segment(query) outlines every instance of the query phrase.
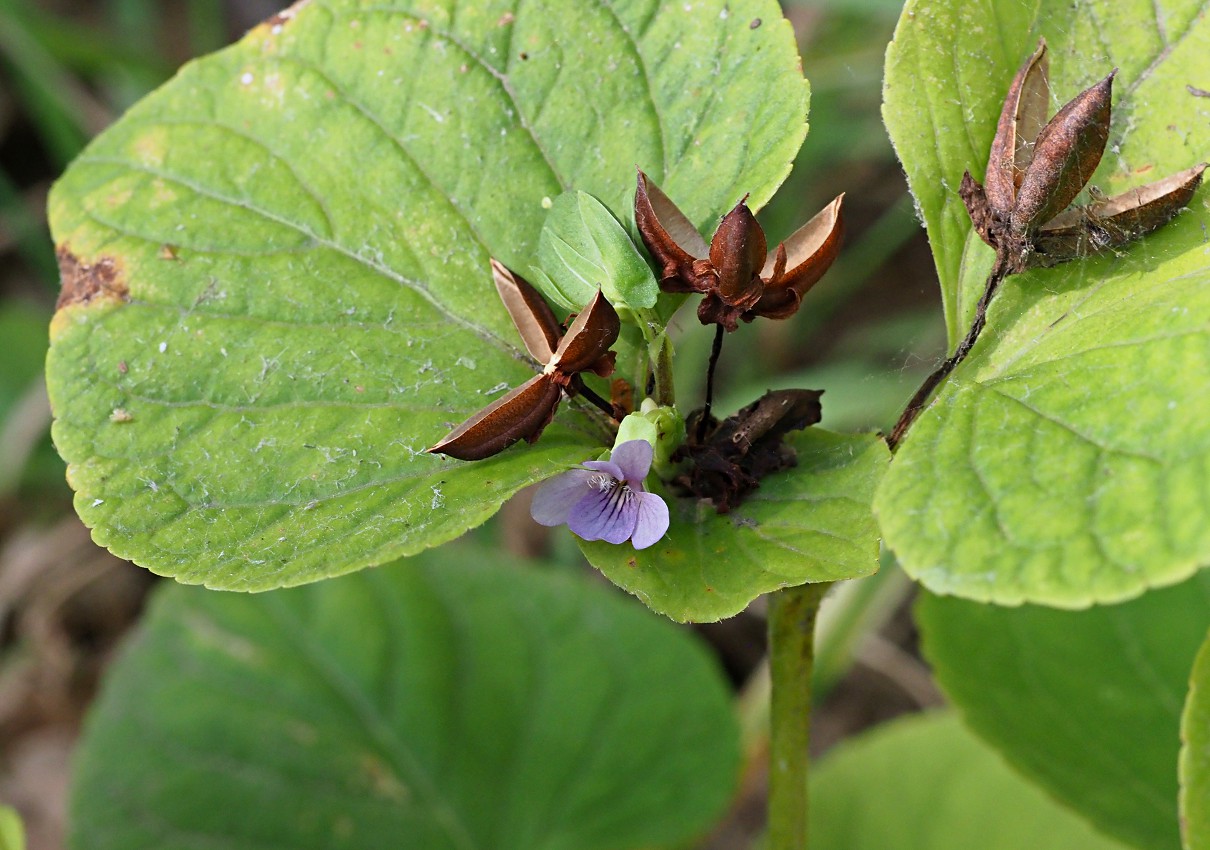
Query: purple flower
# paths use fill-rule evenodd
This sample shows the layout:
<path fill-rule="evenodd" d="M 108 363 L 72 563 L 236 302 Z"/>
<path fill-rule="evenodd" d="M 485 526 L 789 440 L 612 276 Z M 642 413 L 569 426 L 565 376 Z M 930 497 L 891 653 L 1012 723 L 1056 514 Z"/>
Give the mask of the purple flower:
<path fill-rule="evenodd" d="M 535 495 L 531 509 L 532 517 L 541 525 L 554 526 L 566 523 L 572 532 L 586 540 L 603 540 L 616 545 L 630 539 L 636 550 L 655 544 L 667 531 L 669 524 L 668 507 L 658 495 L 644 491 L 643 484 L 653 459 L 653 447 L 644 440 L 632 440 L 616 446 L 609 461 L 590 461 L 545 483 Z"/>

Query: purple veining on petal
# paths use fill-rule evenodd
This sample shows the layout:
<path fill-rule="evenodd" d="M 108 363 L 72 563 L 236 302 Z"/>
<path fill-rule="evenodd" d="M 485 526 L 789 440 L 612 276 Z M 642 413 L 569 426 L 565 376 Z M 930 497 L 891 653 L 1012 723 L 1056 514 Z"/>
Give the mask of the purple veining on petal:
<path fill-rule="evenodd" d="M 634 549 L 644 549 L 658 542 L 669 529 L 669 510 L 662 498 L 653 493 L 640 492 L 634 494 L 637 504 L 637 520 L 631 538 Z"/>
<path fill-rule="evenodd" d="M 632 487 L 641 488 L 650 468 L 653 457 L 653 446 L 645 440 L 630 440 L 615 447 L 611 455 L 611 461 L 619 467 L 622 474 L 615 476 L 629 483 Z"/>
<path fill-rule="evenodd" d="M 639 512 L 635 493 L 623 484 L 616 482 L 609 486 L 591 490 L 572 507 L 568 520 L 569 530 L 586 540 L 602 540 L 615 544 L 625 542 L 634 531 Z"/>
<path fill-rule="evenodd" d="M 653 448 L 647 441 L 636 440 L 623 443 L 614 449 L 608 461 L 587 461 L 579 468 L 564 473 L 543 484 L 534 496 L 531 513 L 536 522 L 549 526 L 566 523 L 571 531 L 587 541 L 602 540 L 617 545 L 630 539 L 637 550 L 652 546 L 663 537 L 669 526 L 669 509 L 660 496 L 644 491 L 643 483 L 652 462 Z"/>
<path fill-rule="evenodd" d="M 535 494 L 531 507 L 531 515 L 537 523 L 548 526 L 556 526 L 566 523 L 573 506 L 585 495 L 589 486 L 588 479 L 599 473 L 586 469 L 573 469 L 543 483 Z"/>

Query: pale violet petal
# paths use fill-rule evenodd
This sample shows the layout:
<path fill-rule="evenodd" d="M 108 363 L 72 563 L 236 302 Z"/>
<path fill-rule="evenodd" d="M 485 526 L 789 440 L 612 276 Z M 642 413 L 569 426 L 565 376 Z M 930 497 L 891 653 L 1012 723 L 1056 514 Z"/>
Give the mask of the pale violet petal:
<path fill-rule="evenodd" d="M 611 461 L 621 468 L 624 475 L 618 477 L 630 483 L 632 487 L 640 487 L 646 478 L 653 459 L 653 446 L 645 440 L 632 440 L 620 444 L 614 448 L 611 454 Z"/>
<path fill-rule="evenodd" d="M 531 515 L 537 523 L 548 526 L 556 526 L 566 523 L 572 507 L 588 492 L 590 485 L 588 480 L 599 473 L 584 469 L 573 469 L 543 483 L 535 493 L 531 507 Z"/>
<path fill-rule="evenodd" d="M 637 494 L 620 485 L 602 489 L 593 489 L 573 506 L 568 517 L 568 526 L 572 532 L 586 540 L 602 540 L 615 544 L 628 540 L 633 532 L 638 518 Z"/>
<path fill-rule="evenodd" d="M 631 539 L 635 549 L 643 549 L 656 543 L 664 536 L 669 526 L 669 509 L 661 497 L 653 493 L 641 492 L 635 494 L 637 503 L 637 520 Z"/>
<path fill-rule="evenodd" d="M 620 481 L 624 480 L 625 474 L 622 468 L 612 461 L 586 461 L 582 465 L 588 469 L 606 473 L 616 480 Z"/>

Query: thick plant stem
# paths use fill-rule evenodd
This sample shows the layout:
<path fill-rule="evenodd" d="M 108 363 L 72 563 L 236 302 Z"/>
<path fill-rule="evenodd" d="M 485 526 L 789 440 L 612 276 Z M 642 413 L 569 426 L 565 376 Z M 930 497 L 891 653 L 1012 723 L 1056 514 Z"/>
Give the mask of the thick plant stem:
<path fill-rule="evenodd" d="M 986 323 L 986 312 L 1001 283 L 1012 272 L 1008 257 L 1002 252 L 997 252 L 996 260 L 986 282 L 984 292 L 976 306 L 975 315 L 971 328 L 952 354 L 925 380 L 907 405 L 887 439 L 888 446 L 894 451 L 908 429 L 923 410 L 932 393 L 966 357 L 978 339 Z"/>
<path fill-rule="evenodd" d="M 813 583 L 781 590 L 769 596 L 768 635 L 772 690 L 770 704 L 769 783 L 767 849 L 772 850 L 805 850 L 808 846 L 808 748 L 810 723 L 815 624 L 820 603 L 829 583 Z"/>

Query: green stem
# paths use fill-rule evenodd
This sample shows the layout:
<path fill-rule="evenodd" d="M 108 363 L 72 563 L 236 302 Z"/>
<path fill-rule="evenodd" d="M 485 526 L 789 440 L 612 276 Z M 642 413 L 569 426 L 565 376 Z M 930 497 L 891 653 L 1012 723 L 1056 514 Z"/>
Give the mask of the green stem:
<path fill-rule="evenodd" d="M 889 448 L 894 452 L 908 429 L 923 410 L 929 398 L 936 389 L 968 355 L 985 327 L 987 310 L 1001 283 L 1010 275 L 1020 270 L 1006 250 L 1000 248 L 997 252 L 995 263 L 986 281 L 984 293 L 976 305 L 974 320 L 967 334 L 959 343 L 955 350 L 923 383 L 909 402 L 886 440 Z"/>
<path fill-rule="evenodd" d="M 807 824 L 808 802 L 809 740 L 815 624 L 820 603 L 830 584 L 814 583 L 784 589 L 769 596 L 768 632 L 771 682 L 768 824 L 767 850 L 805 850 L 808 846 Z"/>
<path fill-rule="evenodd" d="M 675 395 L 673 383 L 672 352 L 671 340 L 665 331 L 661 331 L 656 340 L 651 344 L 655 354 L 652 359 L 652 370 L 654 378 L 654 387 L 653 398 L 659 406 L 671 407 L 675 405 Z"/>

